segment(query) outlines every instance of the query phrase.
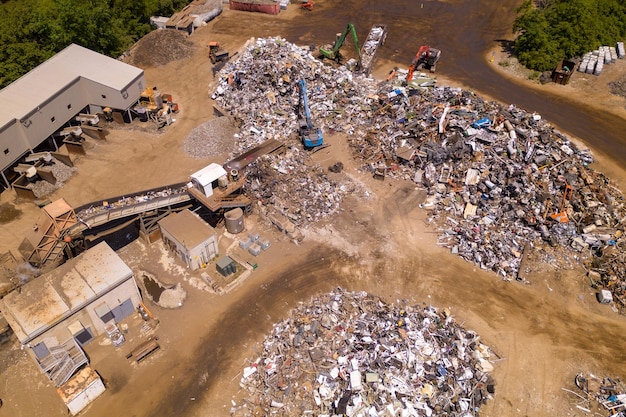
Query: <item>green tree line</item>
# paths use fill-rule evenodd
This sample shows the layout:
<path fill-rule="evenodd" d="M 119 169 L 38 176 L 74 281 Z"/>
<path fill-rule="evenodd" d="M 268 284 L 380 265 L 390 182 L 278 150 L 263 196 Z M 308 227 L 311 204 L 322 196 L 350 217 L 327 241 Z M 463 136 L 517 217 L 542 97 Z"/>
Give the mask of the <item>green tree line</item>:
<path fill-rule="evenodd" d="M 561 59 L 578 57 L 603 45 L 613 46 L 616 42 L 626 39 L 626 0 L 526 0 L 519 8 L 513 29 L 518 35 L 514 45 L 516 54 L 520 62 L 527 67 L 539 71 L 553 70 Z"/>
<path fill-rule="evenodd" d="M 190 0 L 8 0 L 0 3 L 0 89 L 4 87 L 72 43 L 75 43 L 111 57 L 118 57 L 135 42 L 151 30 L 149 22 L 150 16 L 159 15 L 169 16 L 186 5 Z"/>

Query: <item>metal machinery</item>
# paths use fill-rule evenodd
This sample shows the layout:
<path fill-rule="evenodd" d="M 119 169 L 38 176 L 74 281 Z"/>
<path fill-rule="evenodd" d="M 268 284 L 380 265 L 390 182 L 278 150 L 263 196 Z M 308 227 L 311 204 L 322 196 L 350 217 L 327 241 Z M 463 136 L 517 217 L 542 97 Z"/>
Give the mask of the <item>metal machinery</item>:
<path fill-rule="evenodd" d="M 382 24 L 377 24 L 372 26 L 365 41 L 361 47 L 360 58 L 360 66 L 356 69 L 367 75 L 371 72 L 371 68 L 373 63 L 374 57 L 379 47 L 383 45 L 386 39 L 387 33 L 386 25 Z"/>
<path fill-rule="evenodd" d="M 569 218 L 565 206 L 566 202 L 572 199 L 573 192 L 573 188 L 569 184 L 566 179 L 563 179 L 564 184 L 564 188 L 561 205 L 560 206 L 560 210 L 550 215 L 551 219 L 552 219 L 560 223 L 569 223 Z"/>
<path fill-rule="evenodd" d="M 218 62 L 225 61 L 229 58 L 229 52 L 221 50 L 221 46 L 219 42 L 214 41 L 209 43 L 209 55 L 212 65 Z"/>
<path fill-rule="evenodd" d="M 426 45 L 421 46 L 412 62 L 411 66 L 409 68 L 406 80 L 407 83 L 412 80 L 414 71 L 419 71 L 423 68 L 427 68 L 432 73 L 436 72 L 436 67 L 437 63 L 441 56 L 441 52 L 439 49 L 431 48 Z"/>
<path fill-rule="evenodd" d="M 323 145 L 323 136 L 320 128 L 314 126 L 311 120 L 310 108 L 309 107 L 305 80 L 301 78 L 298 82 L 299 96 L 298 110 L 299 126 L 299 131 L 303 144 L 306 149 L 311 149 L 319 147 Z"/>
<path fill-rule="evenodd" d="M 313 9 L 313 4 L 314 4 L 312 0 L 308 0 L 310 1 L 303 1 L 300 5 L 300 9 L 305 10 L 312 11 Z"/>
<path fill-rule="evenodd" d="M 343 44 L 349 32 L 352 36 L 358 57 L 359 65 L 361 61 L 361 53 L 355 28 L 353 24 L 349 23 L 341 34 L 338 34 L 336 41 L 333 45 L 327 45 L 320 47 L 319 51 L 321 59 L 326 58 L 338 62 L 342 59 L 342 57 L 339 51 Z"/>

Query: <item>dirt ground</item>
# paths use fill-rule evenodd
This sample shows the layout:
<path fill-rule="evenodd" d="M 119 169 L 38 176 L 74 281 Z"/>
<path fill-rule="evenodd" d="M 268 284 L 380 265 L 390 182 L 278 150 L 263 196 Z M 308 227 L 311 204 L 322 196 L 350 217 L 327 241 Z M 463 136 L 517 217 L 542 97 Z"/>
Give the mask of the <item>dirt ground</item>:
<path fill-rule="evenodd" d="M 181 283 L 188 295 L 180 309 L 164 309 L 147 300 L 147 306 L 159 321 L 146 326 L 138 316 L 128 320 L 127 343 L 117 350 L 100 338 L 86 347 L 92 364 L 106 381 L 108 390 L 85 411 L 84 416 L 227 416 L 233 403 L 240 404 L 244 396 L 238 385 L 241 372 L 275 322 L 282 320 L 294 306 L 315 294 L 340 286 L 346 289 L 372 292 L 389 302 L 423 303 L 450 309 L 457 321 L 476 331 L 497 354 L 494 376 L 497 384 L 495 395 L 481 410 L 481 416 L 589 416 L 574 406 L 577 399 L 560 388 L 573 388 L 573 376 L 580 371 L 616 377 L 626 376 L 626 358 L 621 341 L 626 330 L 626 320 L 606 306 L 598 304 L 581 267 L 563 268 L 557 264 L 543 266 L 529 278 L 530 285 L 502 281 L 492 273 L 478 269 L 436 245 L 436 235 L 426 226 L 424 213 L 417 206 L 424 194 L 411 183 L 377 181 L 358 172 L 341 135 L 326 135 L 331 146 L 314 156 L 324 167 L 341 160 L 346 168 L 336 179 L 348 178 L 361 184 L 361 191 L 347 198 L 338 215 L 304 231 L 307 238 L 298 246 L 253 215 L 246 219 L 246 227 L 270 238 L 272 247 L 255 259 L 259 267 L 239 286 L 225 295 L 216 295 L 176 261 L 166 256 L 158 244 L 147 245 L 138 240 L 119 252 L 134 271 L 147 270 L 167 284 Z M 258 37 L 279 35 L 301 11 L 293 7 L 275 17 L 224 10 L 220 17 L 188 38 L 196 47 L 192 56 L 145 70 L 148 82 L 173 96 L 180 106 L 175 123 L 156 134 L 135 129 L 112 129 L 106 141 L 89 141 L 91 149 L 76 161 L 77 173 L 49 199 L 65 198 L 72 206 L 188 179 L 188 175 L 211 162 L 222 163 L 226 155 L 204 160 L 189 159 L 180 146 L 191 129 L 213 117 L 210 97 L 212 74 L 205 46 L 216 37 L 231 54 L 243 45 L 252 30 Z M 54 388 L 13 340 L 0 350 L 0 416 L 61 416 L 67 413 Z M 17 213 L 13 221 L 0 224 L 0 251 L 16 250 L 24 233 L 34 222 L 39 210 L 31 203 L 17 200 L 11 191 L 2 194 L 2 209 Z M 150 336 L 159 338 L 160 350 L 138 366 L 125 358 L 130 348 Z M 625 185 L 624 168 L 601 160 L 599 168 Z M 394 62 L 381 60 L 373 75 L 383 78 Z M 616 107 L 592 87 L 593 101 Z M 220 237 L 220 248 L 225 250 L 236 242 L 227 236 Z M 439 75 L 439 85 L 456 83 Z"/>

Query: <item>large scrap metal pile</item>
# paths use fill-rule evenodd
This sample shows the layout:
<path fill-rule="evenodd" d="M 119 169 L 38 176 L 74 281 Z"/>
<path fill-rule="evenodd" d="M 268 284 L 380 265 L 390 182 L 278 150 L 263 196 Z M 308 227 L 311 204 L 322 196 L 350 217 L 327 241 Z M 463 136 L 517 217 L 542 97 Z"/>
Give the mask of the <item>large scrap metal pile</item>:
<path fill-rule="evenodd" d="M 607 177 L 589 167 L 593 160 L 591 154 L 548 124 L 538 114 L 484 100 L 470 91 L 444 87 L 409 89 L 402 87 L 397 79 L 378 83 L 369 78 L 352 74 L 343 67 L 337 69 L 322 64 L 304 49 L 277 38 L 251 41 L 238 60 L 231 61 L 221 70 L 213 98 L 242 124 L 242 129 L 236 140 L 235 152 L 242 152 L 267 139 L 290 140 L 297 147 L 297 118 L 293 107 L 298 99 L 295 86 L 300 77 L 307 81 L 312 119 L 326 131 L 343 132 L 347 137 L 354 157 L 361 161 L 364 170 L 394 178 L 413 181 L 428 190 L 428 198 L 420 206 L 428 210 L 431 223 L 441 231 L 440 244 L 485 269 L 493 270 L 505 279 L 517 278 L 525 248 L 540 240 L 565 249 L 563 253 L 577 251 L 595 273 L 596 286 L 612 289 L 621 309 L 626 289 L 623 228 L 626 221 L 626 207 L 622 193 Z M 268 171 L 253 166 L 251 180 L 256 182 L 255 189 L 266 190 L 266 198 L 280 188 L 293 202 L 323 198 L 341 188 L 334 184 L 317 188 L 323 191 L 313 195 L 298 193 L 302 183 L 297 177 L 265 176 Z M 272 161 L 269 165 L 276 167 L 309 163 L 308 154 L 300 151 L 287 162 Z M 323 215 L 335 212 L 342 193 L 333 195 L 333 210 L 322 210 Z M 281 207 L 280 211 L 293 213 L 295 209 Z M 424 85 L 435 84 L 424 77 Z M 319 181 L 329 181 L 325 176 L 319 176 Z M 270 187 L 280 181 L 280 187 Z"/>
<path fill-rule="evenodd" d="M 490 349 L 479 341 L 478 335 L 457 325 L 448 313 L 429 307 L 390 305 L 367 293 L 348 293 L 340 290 L 322 295 L 295 309 L 290 318 L 274 326 L 273 333 L 265 339 L 262 353 L 244 369 L 240 385 L 246 390 L 246 399 L 235 404 L 231 411 L 232 416 L 294 416 L 298 415 L 397 416 L 473 416 L 494 391 L 494 384 L 489 374 L 493 369 Z"/>

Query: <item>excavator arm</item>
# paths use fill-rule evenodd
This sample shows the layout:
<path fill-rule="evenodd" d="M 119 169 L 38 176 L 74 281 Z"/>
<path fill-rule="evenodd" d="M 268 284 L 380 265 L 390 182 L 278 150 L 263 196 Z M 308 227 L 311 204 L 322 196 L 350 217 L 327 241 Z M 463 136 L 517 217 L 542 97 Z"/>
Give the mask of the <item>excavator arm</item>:
<path fill-rule="evenodd" d="M 332 47 L 332 49 L 328 47 L 320 47 L 320 53 L 322 57 L 338 61 L 341 56 L 339 51 L 349 33 L 352 35 L 353 41 L 357 54 L 360 62 L 361 58 L 360 49 L 358 39 L 354 25 L 351 23 L 349 23 L 341 34 L 336 40 Z"/>

